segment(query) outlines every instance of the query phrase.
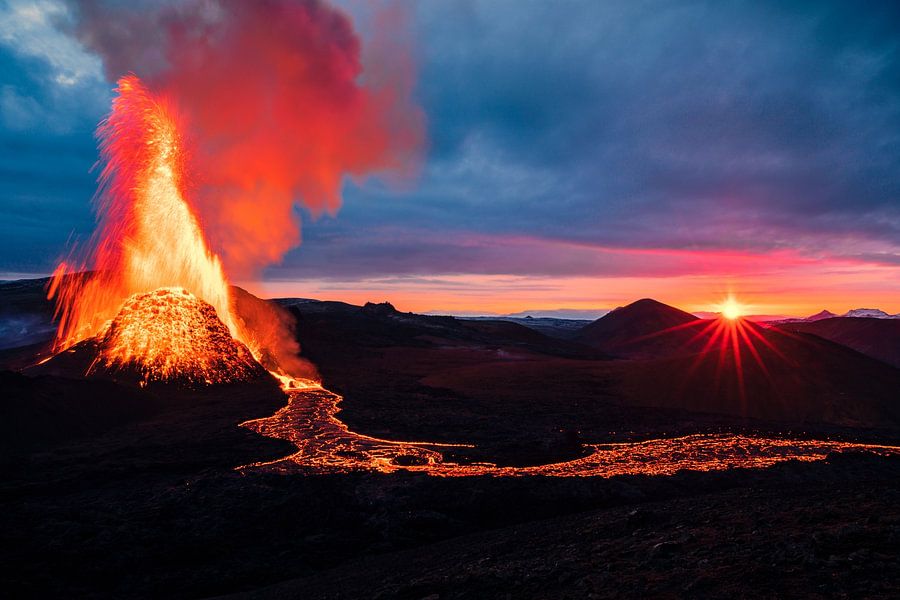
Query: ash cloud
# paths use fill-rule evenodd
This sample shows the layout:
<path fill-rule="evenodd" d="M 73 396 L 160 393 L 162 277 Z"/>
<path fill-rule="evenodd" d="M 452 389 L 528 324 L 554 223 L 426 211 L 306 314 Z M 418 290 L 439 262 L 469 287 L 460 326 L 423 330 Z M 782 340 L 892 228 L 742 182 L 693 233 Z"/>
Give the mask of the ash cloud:
<path fill-rule="evenodd" d="M 211 243 L 231 276 L 247 276 L 274 262 L 301 241 L 298 203 L 315 215 L 336 212 L 341 203 L 341 189 L 346 176 L 361 181 L 373 174 L 407 175 L 413 173 L 424 137 L 424 114 L 412 99 L 415 72 L 402 11 L 389 10 L 376 21 L 371 47 L 365 51 L 348 15 L 318 0 L 199 0 L 167 4 L 140 3 L 132 5 L 85 0 L 78 3 L 78 20 L 73 30 L 84 45 L 101 56 L 109 79 L 132 71 L 184 112 L 192 155 L 190 166 L 195 188 L 192 198 Z"/>

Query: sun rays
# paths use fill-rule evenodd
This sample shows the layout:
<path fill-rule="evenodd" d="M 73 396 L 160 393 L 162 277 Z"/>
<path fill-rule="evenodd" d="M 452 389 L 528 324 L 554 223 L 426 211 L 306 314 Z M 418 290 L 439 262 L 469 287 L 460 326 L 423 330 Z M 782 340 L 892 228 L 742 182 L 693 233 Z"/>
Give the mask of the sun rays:
<path fill-rule="evenodd" d="M 733 295 L 729 294 L 727 298 L 718 306 L 719 312 L 723 318 L 733 321 L 742 318 L 746 313 L 746 306 L 737 300 Z"/>

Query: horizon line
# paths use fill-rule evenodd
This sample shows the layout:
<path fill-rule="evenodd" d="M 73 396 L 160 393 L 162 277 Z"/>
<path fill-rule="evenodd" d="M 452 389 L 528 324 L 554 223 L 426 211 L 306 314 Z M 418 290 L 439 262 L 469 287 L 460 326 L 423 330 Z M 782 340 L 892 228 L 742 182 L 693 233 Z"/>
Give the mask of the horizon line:
<path fill-rule="evenodd" d="M 509 311 L 494 311 L 483 309 L 455 309 L 433 308 L 404 311 L 427 316 L 451 316 L 465 318 L 525 318 L 529 316 L 533 318 L 550 318 L 568 320 L 595 320 L 615 310 L 643 298 L 649 298 L 691 314 L 699 318 L 713 318 L 721 312 L 713 310 L 688 310 L 679 308 L 679 303 L 669 303 L 641 294 L 635 294 L 636 299 L 612 308 L 605 306 L 570 307 L 557 305 L 553 308 L 525 308 Z M 841 316 L 852 310 L 871 309 L 875 308 L 860 305 L 846 310 L 834 312 L 827 308 L 807 314 L 784 312 L 750 312 L 744 315 L 744 319 L 761 321 L 782 319 L 803 318 L 817 314 L 822 310 L 828 310 L 837 316 Z M 361 305 L 367 302 L 377 303 L 387 301 L 396 306 L 394 301 L 370 299 L 362 302 L 348 298 L 343 294 L 325 297 L 320 294 L 313 296 L 306 294 L 297 295 L 261 294 L 254 291 L 254 295 L 268 300 L 287 299 L 308 299 L 320 301 L 334 301 L 357 305 Z M 49 278 L 53 273 L 7 271 L 0 271 L 0 282 L 4 283 Z M 261 280 L 234 282 L 230 284 L 239 287 L 255 287 L 273 283 L 286 283 L 278 280 Z M 360 293 L 349 290 L 342 290 L 353 296 Z M 568 316 L 549 313 L 570 313 Z M 301 285 L 307 282 L 298 281 L 293 283 Z M 891 311 L 878 308 L 890 315 Z"/>

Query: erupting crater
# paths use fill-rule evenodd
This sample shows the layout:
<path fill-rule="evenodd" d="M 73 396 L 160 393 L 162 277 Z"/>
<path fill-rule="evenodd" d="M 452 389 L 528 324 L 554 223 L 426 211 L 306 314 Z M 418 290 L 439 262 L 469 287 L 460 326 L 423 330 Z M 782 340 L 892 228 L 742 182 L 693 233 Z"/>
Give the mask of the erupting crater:
<path fill-rule="evenodd" d="M 135 294 L 128 298 L 118 313 L 94 339 L 98 353 L 88 373 L 103 371 L 111 374 L 136 376 L 141 386 L 153 382 L 164 382 L 188 384 L 217 384 L 251 380 L 267 374 L 244 344 L 233 338 L 229 330 L 219 318 L 214 307 L 182 288 L 164 287 L 148 293 Z"/>

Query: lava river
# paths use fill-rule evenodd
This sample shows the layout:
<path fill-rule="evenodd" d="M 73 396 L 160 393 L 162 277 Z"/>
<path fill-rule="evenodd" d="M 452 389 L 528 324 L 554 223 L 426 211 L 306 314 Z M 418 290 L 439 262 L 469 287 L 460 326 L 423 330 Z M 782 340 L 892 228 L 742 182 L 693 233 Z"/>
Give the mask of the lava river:
<path fill-rule="evenodd" d="M 380 439 L 353 432 L 337 418 L 341 397 L 312 382 L 293 380 L 287 388 L 289 404 L 270 417 L 248 421 L 241 425 L 266 436 L 289 441 L 297 447 L 297 452 L 282 459 L 245 465 L 239 469 L 263 468 L 286 472 L 322 473 L 367 470 L 388 473 L 400 470 L 423 472 L 436 476 L 515 476 L 534 475 L 568 477 L 573 476 L 592 476 L 607 477 L 630 474 L 670 475 L 682 470 L 709 471 L 736 468 L 762 468 L 787 460 L 810 461 L 823 460 L 829 453 L 839 451 L 866 451 L 884 455 L 900 455 L 900 447 L 825 440 L 804 440 L 728 434 L 700 434 L 635 442 L 585 445 L 590 454 L 574 460 L 528 467 L 511 467 L 485 463 L 464 464 L 445 461 L 440 449 L 450 447 L 472 447 L 465 444 L 442 444 L 427 442 L 403 442 Z"/>

